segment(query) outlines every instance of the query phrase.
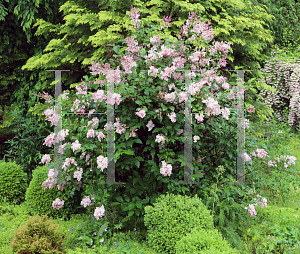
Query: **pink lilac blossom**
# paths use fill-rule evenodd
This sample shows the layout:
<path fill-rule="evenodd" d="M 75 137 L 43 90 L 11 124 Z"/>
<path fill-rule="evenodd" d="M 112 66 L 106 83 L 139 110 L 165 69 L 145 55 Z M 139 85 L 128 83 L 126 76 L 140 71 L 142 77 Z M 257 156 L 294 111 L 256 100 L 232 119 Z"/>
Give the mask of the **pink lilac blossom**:
<path fill-rule="evenodd" d="M 125 38 L 126 43 L 127 41 L 127 46 L 129 46 L 125 49 L 129 52 L 136 53 L 134 52 L 139 52 L 142 48 L 142 46 L 137 47 L 138 43 L 132 35 L 131 37 L 129 37 Z"/>
<path fill-rule="evenodd" d="M 89 159 L 90 157 L 90 155 L 89 153 L 86 157 L 86 161 L 85 159 L 86 163 Z"/>
<path fill-rule="evenodd" d="M 169 21 L 171 21 L 172 14 L 169 18 L 168 16 L 166 17 L 164 16 L 162 20 L 164 24 L 165 25 L 161 26 L 161 30 L 162 29 L 171 25 L 173 23 Z"/>
<path fill-rule="evenodd" d="M 178 131 L 177 134 L 180 135 L 183 131 L 183 129 L 180 129 L 179 133 Z"/>
<path fill-rule="evenodd" d="M 78 182 L 80 181 L 82 177 L 83 170 L 81 167 L 79 170 L 77 166 L 77 168 L 78 170 L 74 172 L 73 177 L 74 178 L 76 178 Z"/>
<path fill-rule="evenodd" d="M 105 211 L 104 206 L 103 204 L 101 207 L 96 207 L 94 214 L 94 216 L 97 220 L 101 217 L 103 217 Z"/>
<path fill-rule="evenodd" d="M 137 115 L 142 118 L 144 118 L 146 115 L 145 110 L 138 110 L 140 111 L 136 112 L 136 116 Z"/>
<path fill-rule="evenodd" d="M 147 125 L 146 126 L 148 127 L 148 131 L 151 131 L 155 126 L 152 121 L 153 120 L 149 121 Z"/>
<path fill-rule="evenodd" d="M 270 157 L 266 154 L 268 153 L 263 149 L 257 149 L 256 151 L 256 155 L 255 152 L 250 153 L 254 156 L 259 157 L 265 159 L 266 157 Z"/>
<path fill-rule="evenodd" d="M 131 8 L 130 14 L 130 18 L 133 20 L 134 24 L 135 27 L 137 28 L 141 27 L 138 25 L 140 15 L 139 10 L 138 8 L 136 11 L 135 7 L 133 8 Z"/>
<path fill-rule="evenodd" d="M 167 114 L 167 115 L 170 119 L 172 122 L 176 122 L 176 113 L 174 112 L 170 113 L 172 114 Z"/>
<path fill-rule="evenodd" d="M 253 204 L 250 204 L 248 207 L 248 212 L 250 216 L 250 217 L 258 215 L 257 214 L 257 213 Z"/>
<path fill-rule="evenodd" d="M 41 160 L 41 162 L 39 162 L 39 164 L 47 162 L 46 163 L 45 165 L 47 165 L 51 162 L 51 158 L 49 154 L 45 154 L 45 156 L 44 154 Z"/>
<path fill-rule="evenodd" d="M 66 143 L 64 144 L 59 146 L 58 151 L 58 153 L 63 154 L 64 154 L 64 152 L 65 148 L 64 148 L 67 144 L 71 144 L 70 143 Z"/>
<path fill-rule="evenodd" d="M 155 111 L 160 113 L 158 114 L 156 114 L 160 116 L 160 117 L 162 121 L 162 115 L 161 117 L 162 112 L 161 111 L 159 112 L 158 108 L 157 110 Z"/>
<path fill-rule="evenodd" d="M 160 173 L 164 175 L 164 176 L 169 175 L 170 177 L 172 169 L 172 165 L 170 164 L 168 164 L 164 161 L 162 161 L 162 168 L 160 169 Z"/>
<path fill-rule="evenodd" d="M 106 137 L 103 133 L 104 132 L 96 132 L 97 137 L 99 142 L 102 142 L 100 141 Z"/>
<path fill-rule="evenodd" d="M 150 75 L 150 73 L 153 73 L 155 78 L 156 76 L 157 78 L 157 75 L 159 71 L 158 69 L 152 66 L 151 66 L 149 71 L 148 69 L 148 75 Z"/>
<path fill-rule="evenodd" d="M 155 36 L 151 38 L 150 37 L 150 41 L 152 44 L 156 43 L 160 44 L 160 36 Z"/>
<path fill-rule="evenodd" d="M 201 115 L 197 114 L 195 117 L 198 122 L 202 122 L 204 119 L 204 114 L 202 113 L 199 114 Z"/>
<path fill-rule="evenodd" d="M 168 94 L 167 95 L 166 93 L 164 99 L 168 102 L 173 102 L 174 101 L 176 97 L 176 93 L 174 92 Z"/>
<path fill-rule="evenodd" d="M 201 138 L 198 136 L 194 136 L 193 138 L 195 143 Z"/>
<path fill-rule="evenodd" d="M 161 79 L 166 81 L 170 80 L 167 78 L 171 78 L 172 73 L 176 70 L 175 69 L 173 66 L 171 68 L 167 67 L 163 70 L 165 71 L 161 71 Z"/>
<path fill-rule="evenodd" d="M 82 147 L 81 146 L 81 145 L 77 139 L 74 143 L 73 142 L 71 147 L 73 151 L 74 152 Z"/>
<path fill-rule="evenodd" d="M 139 129 L 132 130 L 130 127 L 131 132 L 129 136 L 130 137 L 135 137 L 136 135 L 136 133 L 135 132 Z"/>
<path fill-rule="evenodd" d="M 179 104 L 180 103 L 184 101 L 187 101 L 187 97 L 186 92 L 185 94 L 182 90 L 178 95 L 179 100 Z"/>
<path fill-rule="evenodd" d="M 42 183 L 42 187 L 44 187 L 44 191 L 46 188 L 52 189 L 57 182 L 57 179 L 52 179 L 51 181 L 48 177 L 48 179 Z"/>
<path fill-rule="evenodd" d="M 267 207 L 267 199 L 266 198 L 262 198 L 260 201 L 261 205 L 261 208 Z"/>
<path fill-rule="evenodd" d="M 41 98 L 42 96 L 43 100 L 44 98 L 47 103 L 51 103 L 52 95 L 51 97 L 48 93 L 44 92 L 42 93 L 44 94 L 39 93 L 40 95 Z"/>
<path fill-rule="evenodd" d="M 80 205 L 83 205 L 85 207 L 89 206 L 93 204 L 89 196 L 87 196 L 82 200 Z M 92 199 L 94 199 L 93 196 Z"/>
<path fill-rule="evenodd" d="M 68 96 L 67 96 L 69 93 L 65 91 L 61 94 L 61 98 L 64 100 L 67 100 L 68 98 Z"/>
<path fill-rule="evenodd" d="M 82 80 L 81 78 L 82 83 L 79 85 L 75 87 L 77 91 L 76 93 L 77 95 L 81 94 L 83 95 L 87 95 L 87 86 Z"/>
<path fill-rule="evenodd" d="M 103 173 L 103 171 L 106 167 L 107 169 L 108 163 L 108 158 L 101 155 L 97 157 L 97 168 L 100 168 Z"/>
<path fill-rule="evenodd" d="M 165 144 L 165 142 L 166 140 L 162 134 L 158 134 L 156 137 L 155 142 L 162 143 L 163 148 Z"/>
<path fill-rule="evenodd" d="M 96 137 L 95 136 L 95 132 L 94 129 L 89 129 L 87 133 L 87 138 L 91 137 L 92 138 Z"/>
<path fill-rule="evenodd" d="M 173 82 L 172 84 L 168 85 L 169 91 L 171 91 L 173 87 L 174 89 L 175 86 Z"/>
<path fill-rule="evenodd" d="M 76 165 L 74 166 L 78 166 L 76 162 L 73 158 L 66 158 L 66 160 L 63 165 L 62 168 L 66 170 L 67 169 L 68 169 L 71 164 Z"/>
<path fill-rule="evenodd" d="M 137 66 L 135 61 L 134 61 L 132 57 L 128 56 L 123 56 L 121 59 L 121 63 L 123 66 L 125 70 L 125 73 L 131 74 L 132 72 L 132 70 L 131 69 L 136 66 Z"/>
<path fill-rule="evenodd" d="M 255 107 L 254 106 L 252 107 L 247 107 L 247 111 L 250 113 L 254 113 L 255 111 Z"/>
<path fill-rule="evenodd" d="M 249 121 L 251 120 L 247 119 L 244 119 L 244 126 L 242 127 L 247 128 L 249 128 Z"/>
<path fill-rule="evenodd" d="M 48 176 L 48 177 L 50 180 L 56 178 L 59 172 L 58 173 L 57 169 L 49 169 Z"/>
<path fill-rule="evenodd" d="M 64 200 L 60 200 L 58 197 L 55 201 L 54 199 L 52 206 L 54 210 L 55 209 L 59 210 L 64 204 Z"/>
<path fill-rule="evenodd" d="M 247 162 L 251 160 L 250 156 L 246 153 L 244 153 L 244 161 Z"/>
<path fill-rule="evenodd" d="M 55 141 L 55 143 L 59 143 L 60 141 L 64 141 L 65 137 L 69 134 L 69 130 L 68 129 L 64 129 L 60 131 L 59 131 L 57 135 L 57 137 Z"/>
<path fill-rule="evenodd" d="M 99 123 L 99 119 L 95 117 L 90 121 L 88 121 L 88 126 L 84 126 L 87 127 L 92 123 L 92 124 L 91 128 L 95 130 L 95 125 Z"/>
<path fill-rule="evenodd" d="M 42 144 L 47 146 L 50 147 L 50 146 L 55 144 L 55 133 L 53 133 L 49 135 L 46 137 L 46 138 L 44 143 Z"/>
<path fill-rule="evenodd" d="M 83 157 L 86 153 L 86 151 L 85 151 L 81 154 L 80 159 L 82 159 Z"/>

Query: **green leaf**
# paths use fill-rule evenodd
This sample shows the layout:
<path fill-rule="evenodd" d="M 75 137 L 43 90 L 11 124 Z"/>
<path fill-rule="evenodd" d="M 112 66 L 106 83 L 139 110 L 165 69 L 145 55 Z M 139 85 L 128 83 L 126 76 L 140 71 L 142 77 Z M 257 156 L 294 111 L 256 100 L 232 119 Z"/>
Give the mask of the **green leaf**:
<path fill-rule="evenodd" d="M 129 138 L 130 133 L 127 131 L 126 131 L 125 135 L 125 139 L 128 140 Z"/>
<path fill-rule="evenodd" d="M 140 210 L 135 210 L 135 213 L 138 217 L 140 213 Z"/>
<path fill-rule="evenodd" d="M 127 211 L 128 209 L 129 211 L 128 206 L 127 204 L 121 204 L 121 207 L 122 211 Z"/>
<path fill-rule="evenodd" d="M 132 202 L 130 203 L 129 203 L 127 207 L 128 207 L 128 210 L 132 210 L 135 206 L 136 205 Z"/>
<path fill-rule="evenodd" d="M 141 54 L 141 56 L 145 56 L 146 55 L 146 51 L 145 48 L 143 48 L 139 51 Z"/>
<path fill-rule="evenodd" d="M 128 216 L 131 217 L 134 213 L 134 211 L 132 209 L 130 212 L 129 210 Z"/>
<path fill-rule="evenodd" d="M 113 49 L 118 55 L 120 51 L 120 46 L 119 45 L 114 47 L 113 48 Z"/>
<path fill-rule="evenodd" d="M 123 198 L 121 196 L 117 196 L 116 199 L 118 201 L 122 203 L 123 202 L 124 202 Z"/>
<path fill-rule="evenodd" d="M 135 139 L 134 140 L 135 143 L 143 144 L 141 140 L 137 138 Z"/>
<path fill-rule="evenodd" d="M 135 160 L 134 163 L 139 169 L 140 166 L 140 162 L 137 160 Z"/>
<path fill-rule="evenodd" d="M 142 209 L 142 202 L 141 201 L 137 201 L 136 203 L 136 207 L 139 207 L 137 208 Z"/>
<path fill-rule="evenodd" d="M 125 47 L 123 47 L 120 51 L 120 53 L 124 52 L 126 50 L 127 46 Z"/>

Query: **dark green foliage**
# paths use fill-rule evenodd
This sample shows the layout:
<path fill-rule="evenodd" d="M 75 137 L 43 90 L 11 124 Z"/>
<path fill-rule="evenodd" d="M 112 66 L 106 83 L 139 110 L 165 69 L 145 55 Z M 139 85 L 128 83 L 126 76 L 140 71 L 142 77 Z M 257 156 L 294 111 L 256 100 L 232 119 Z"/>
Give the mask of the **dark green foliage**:
<path fill-rule="evenodd" d="M 53 148 L 43 145 L 44 140 L 51 132 L 51 123 L 47 121 L 43 120 L 39 120 L 38 117 L 34 116 L 32 112 L 26 112 L 23 107 L 23 101 L 21 107 L 12 112 L 16 120 L 15 124 L 11 126 L 16 128 L 14 137 L 8 141 L 5 142 L 9 144 L 5 155 L 5 159 L 7 155 L 11 160 L 15 161 L 18 165 L 22 166 L 23 170 L 27 173 L 29 182 L 32 178 L 32 172 L 40 163 L 43 154 L 51 154 L 54 152 Z M 28 107 L 34 104 L 38 97 L 34 95 L 37 92 L 30 91 L 31 100 L 24 102 L 24 106 Z M 45 118 L 48 116 L 44 116 L 41 118 Z"/>
<path fill-rule="evenodd" d="M 12 138 L 16 135 L 16 128 L 11 127 L 15 119 L 12 113 L 13 109 L 21 105 L 22 100 L 26 101 L 30 99 L 29 92 L 34 86 L 40 82 L 38 76 L 39 70 L 31 71 L 21 70 L 21 67 L 26 63 L 27 59 L 35 55 L 41 54 L 43 49 L 53 37 L 51 34 L 47 39 L 45 36 L 34 36 L 35 30 L 32 26 L 37 18 L 43 18 L 48 21 L 56 23 L 60 20 L 60 16 L 57 11 L 60 3 L 56 1 L 42 0 L 44 1 L 34 0 L 27 0 L 23 1 L 13 0 L 8 1 L 2 1 L 0 4 L 0 39 L 1 43 L 0 48 L 0 112 L 0 159 L 2 159 L 7 148 L 4 142 Z M 17 99 L 17 93 L 21 91 L 23 92 L 21 100 Z M 23 115 L 19 117 L 27 117 Z"/>
<path fill-rule="evenodd" d="M 278 45 L 281 48 L 294 48 L 299 47 L 300 43 L 300 27 L 299 23 L 300 11 L 300 3 L 296 0 L 253 0 L 254 4 L 261 6 L 266 6 L 267 12 L 275 17 L 275 18 L 272 22 L 268 23 L 272 32 L 274 39 L 274 44 Z"/>
<path fill-rule="evenodd" d="M 47 165 L 42 167 L 37 167 L 33 172 L 33 178 L 26 192 L 26 203 L 29 211 L 31 215 L 43 215 L 47 213 L 49 218 L 52 217 L 55 219 L 64 217 L 68 219 L 70 218 L 71 214 L 76 214 L 80 209 L 81 195 L 81 191 L 74 190 L 74 196 L 65 201 L 63 207 L 58 210 L 57 209 L 53 209 L 52 204 L 55 199 L 62 196 L 56 185 L 51 189 L 47 188 L 44 190 L 42 184 L 48 177 L 48 169 Z"/>
<path fill-rule="evenodd" d="M 0 161 L 0 201 L 2 201 L 6 197 L 12 204 L 13 202 L 18 205 L 25 200 L 25 192 L 28 186 L 26 173 L 23 171 L 21 166 L 13 162 L 6 162 Z"/>
<path fill-rule="evenodd" d="M 167 195 L 162 195 L 154 202 L 154 207 L 150 206 L 145 207 L 145 216 L 144 221 L 145 225 L 148 229 L 148 242 L 150 246 L 157 251 L 165 253 L 166 250 L 169 253 L 175 253 L 175 244 L 186 234 L 190 233 L 192 229 L 196 227 L 205 229 L 206 230 L 210 230 L 214 228 L 213 223 L 213 219 L 209 211 L 197 196 L 193 197 L 177 195 L 167 193 Z"/>

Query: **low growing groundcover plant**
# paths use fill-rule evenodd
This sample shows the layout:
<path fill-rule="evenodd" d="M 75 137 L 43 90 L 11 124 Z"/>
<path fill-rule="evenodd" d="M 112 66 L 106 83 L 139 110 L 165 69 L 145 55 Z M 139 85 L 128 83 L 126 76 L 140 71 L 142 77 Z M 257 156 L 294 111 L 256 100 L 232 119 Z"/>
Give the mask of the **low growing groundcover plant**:
<path fill-rule="evenodd" d="M 268 206 L 263 208 L 259 206 L 255 207 L 257 215 L 249 217 L 249 222 L 239 225 L 245 229 L 245 233 L 242 237 L 243 241 L 238 245 L 232 247 L 238 247 L 240 253 L 294 253 L 294 251 L 300 249 L 300 237 L 298 232 L 300 227 L 300 223 L 298 222 L 299 214 L 300 183 L 299 162 L 286 168 L 282 166 L 269 168 L 264 165 L 253 161 L 257 169 L 257 173 L 259 181 L 257 184 L 262 191 L 262 196 L 266 197 L 268 201 Z M 69 221 L 62 219 L 54 220 L 64 232 L 69 233 L 69 237 L 67 243 L 69 253 L 125 253 L 130 250 L 130 253 L 156 253 L 149 245 L 148 247 L 146 240 L 147 231 L 141 227 L 138 229 L 133 226 L 130 231 L 125 231 L 119 223 L 122 217 L 121 210 L 107 216 L 115 216 L 115 229 L 120 228 L 114 234 L 110 241 L 102 242 L 93 242 L 95 234 L 89 226 L 88 222 L 94 219 L 82 214 L 73 215 Z M 267 146 L 269 155 L 275 154 L 292 155 L 300 159 L 300 135 L 288 133 L 286 128 L 282 125 L 271 124 L 263 126 L 262 133 L 269 133 L 268 138 L 258 137 L 256 146 L 260 148 L 263 144 Z M 1 201 L 0 210 L 0 253 L 12 253 L 8 246 L 16 230 L 29 219 L 29 215 L 26 209 L 26 202 L 16 205 Z M 288 144 L 281 146 L 282 140 L 286 140 Z M 225 239 L 229 242 L 234 241 L 227 236 Z"/>

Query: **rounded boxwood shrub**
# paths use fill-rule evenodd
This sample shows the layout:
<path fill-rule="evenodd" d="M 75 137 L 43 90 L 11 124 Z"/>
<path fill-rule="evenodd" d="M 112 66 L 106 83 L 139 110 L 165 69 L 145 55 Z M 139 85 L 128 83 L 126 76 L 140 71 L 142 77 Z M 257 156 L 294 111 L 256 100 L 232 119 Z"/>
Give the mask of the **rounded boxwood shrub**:
<path fill-rule="evenodd" d="M 175 247 L 176 253 L 180 254 L 183 253 L 187 254 L 200 253 L 206 254 L 210 253 L 219 254 L 235 254 L 240 253 L 235 249 L 231 248 L 227 241 L 223 238 L 220 232 L 216 229 L 210 230 L 206 230 L 202 228 L 193 228 L 191 232 L 182 238 L 176 243 Z"/>
<path fill-rule="evenodd" d="M 72 214 L 81 213 L 83 208 L 84 207 L 80 206 L 82 189 L 74 191 L 74 196 L 65 201 L 63 207 L 58 210 L 57 209 L 53 209 L 52 204 L 55 199 L 60 197 L 59 190 L 56 184 L 52 189 L 46 188 L 45 190 L 42 184 L 48 177 L 48 166 L 38 166 L 33 172 L 33 177 L 26 192 L 25 196 L 28 212 L 32 215 L 43 215 L 47 213 L 55 219 L 62 218 L 66 218 L 69 220 Z"/>
<path fill-rule="evenodd" d="M 150 206 L 145 206 L 145 214 L 144 223 L 148 230 L 147 238 L 149 245 L 158 252 L 169 253 L 175 253 L 175 245 L 182 237 L 191 232 L 192 229 L 196 227 L 209 230 L 214 229 L 213 218 L 210 212 L 202 202 L 200 198 L 197 197 L 197 194 L 193 197 L 171 194 L 167 193 L 167 195 L 162 195 L 158 197 L 154 204 L 154 207 Z"/>
<path fill-rule="evenodd" d="M 0 161 L 0 202 L 1 200 L 2 202 L 5 197 L 7 198 L 9 202 L 13 203 L 14 201 L 18 205 L 25 200 L 25 194 L 27 187 L 28 189 L 27 175 L 22 169 L 22 167 L 14 162 L 10 162 Z"/>
<path fill-rule="evenodd" d="M 64 246 L 64 241 L 66 236 L 59 229 L 57 224 L 53 223 L 53 220 L 47 218 L 47 214 L 41 217 L 37 216 L 31 217 L 27 222 L 19 227 L 16 231 L 14 236 L 9 245 L 12 249 L 14 253 L 34 253 L 47 254 L 51 253 L 60 254 L 67 253 L 67 250 Z"/>

